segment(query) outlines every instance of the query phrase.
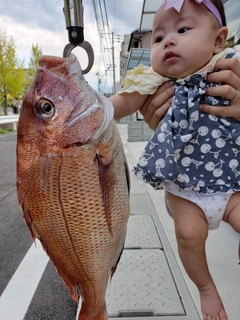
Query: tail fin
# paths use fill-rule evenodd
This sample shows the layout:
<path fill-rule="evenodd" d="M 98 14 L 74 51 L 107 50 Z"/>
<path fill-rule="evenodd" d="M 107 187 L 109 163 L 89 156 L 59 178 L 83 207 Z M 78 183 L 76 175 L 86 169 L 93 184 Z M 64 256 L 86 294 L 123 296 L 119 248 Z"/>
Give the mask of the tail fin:
<path fill-rule="evenodd" d="M 89 311 L 83 308 L 81 308 L 81 301 L 79 304 L 76 320 L 108 320 L 107 312 L 106 309 L 106 305 L 103 306 L 100 310 L 93 312 L 93 310 L 90 314 Z"/>

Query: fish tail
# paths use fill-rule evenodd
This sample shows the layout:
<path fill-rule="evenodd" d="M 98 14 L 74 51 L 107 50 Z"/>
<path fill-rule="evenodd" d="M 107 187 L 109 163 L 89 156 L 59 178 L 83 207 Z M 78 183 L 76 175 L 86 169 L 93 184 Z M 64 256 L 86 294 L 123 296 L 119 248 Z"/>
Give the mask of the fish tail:
<path fill-rule="evenodd" d="M 108 320 L 107 312 L 106 309 L 106 305 L 104 305 L 104 307 L 100 310 L 96 312 L 91 312 L 89 315 L 89 311 L 87 312 L 85 312 L 82 308 L 81 310 L 77 320 Z"/>

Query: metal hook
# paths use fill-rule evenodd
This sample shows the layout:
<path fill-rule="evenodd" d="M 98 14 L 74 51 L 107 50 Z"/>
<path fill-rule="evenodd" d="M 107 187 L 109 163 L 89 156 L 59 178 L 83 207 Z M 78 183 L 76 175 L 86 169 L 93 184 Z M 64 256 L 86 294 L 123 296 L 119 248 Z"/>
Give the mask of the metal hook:
<path fill-rule="evenodd" d="M 91 69 L 93 65 L 94 59 L 94 54 L 93 49 L 89 42 L 84 41 L 83 24 L 83 11 L 82 0 L 64 0 L 64 7 L 63 9 L 65 17 L 67 31 L 68 29 L 69 43 L 65 47 L 63 53 L 64 58 L 68 57 L 73 49 L 78 46 L 83 48 L 87 52 L 88 58 L 88 65 L 86 69 L 81 72 L 84 74 L 88 73 Z"/>
<path fill-rule="evenodd" d="M 93 65 L 94 61 L 94 52 L 92 47 L 90 43 L 86 41 L 81 42 L 83 43 L 78 44 L 68 43 L 65 47 L 63 52 L 63 56 L 64 58 L 69 57 L 69 56 L 74 48 L 78 46 L 83 48 L 87 53 L 88 57 L 88 65 L 86 69 L 82 70 L 83 75 L 84 74 L 87 74 L 91 69 Z"/>

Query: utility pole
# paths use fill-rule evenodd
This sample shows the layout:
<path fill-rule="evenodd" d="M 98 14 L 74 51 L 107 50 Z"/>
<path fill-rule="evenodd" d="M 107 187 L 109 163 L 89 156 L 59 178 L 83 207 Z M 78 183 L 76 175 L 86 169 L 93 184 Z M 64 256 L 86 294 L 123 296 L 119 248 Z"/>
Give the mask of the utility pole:
<path fill-rule="evenodd" d="M 116 84 L 115 69 L 115 62 L 114 47 L 114 34 L 112 31 L 112 53 L 113 69 L 113 94 L 115 94 L 116 90 Z"/>

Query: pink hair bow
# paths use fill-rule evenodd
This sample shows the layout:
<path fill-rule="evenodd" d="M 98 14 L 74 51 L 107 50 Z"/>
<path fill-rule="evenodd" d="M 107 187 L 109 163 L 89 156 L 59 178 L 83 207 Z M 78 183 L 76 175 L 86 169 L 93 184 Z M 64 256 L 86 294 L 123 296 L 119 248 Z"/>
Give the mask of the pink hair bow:
<path fill-rule="evenodd" d="M 164 10 L 166 10 L 170 8 L 175 8 L 179 13 L 181 10 L 182 6 L 184 2 L 184 0 L 165 0 L 163 4 L 162 5 L 166 4 Z M 198 3 L 204 2 L 203 1 L 203 0 L 194 0 Z"/>
<path fill-rule="evenodd" d="M 212 0 L 196 0 L 194 1 L 200 4 L 202 3 L 205 7 L 213 13 L 217 19 L 221 27 L 223 26 L 222 19 L 220 13 L 217 8 L 211 1 Z M 160 7 L 163 7 L 161 6 L 165 5 L 164 11 L 165 10 L 172 8 L 176 9 L 179 13 L 180 13 L 184 0 L 165 0 Z"/>

